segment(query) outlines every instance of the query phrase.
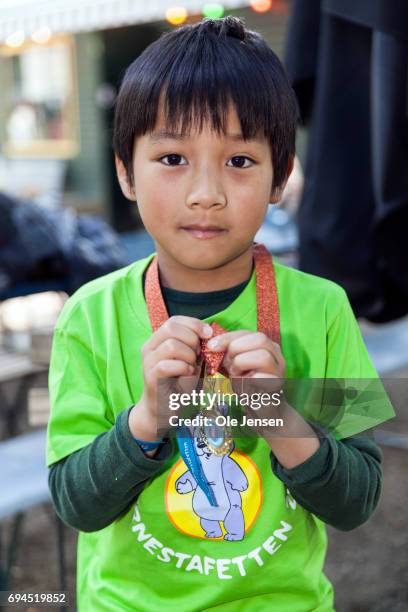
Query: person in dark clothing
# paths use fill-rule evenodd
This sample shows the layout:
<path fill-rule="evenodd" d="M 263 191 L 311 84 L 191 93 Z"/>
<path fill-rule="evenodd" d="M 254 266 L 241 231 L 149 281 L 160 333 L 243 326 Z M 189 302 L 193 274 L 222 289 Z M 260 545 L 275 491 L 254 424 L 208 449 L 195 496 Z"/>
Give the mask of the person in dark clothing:
<path fill-rule="evenodd" d="M 403 316 L 408 312 L 408 271 L 405 262 L 405 237 L 408 227 L 408 52 L 408 4 L 402 0 L 389 1 L 385 0 L 295 0 L 287 38 L 286 65 L 291 83 L 297 95 L 303 123 L 310 127 L 305 174 L 305 188 L 298 215 L 300 242 L 300 269 L 337 281 L 346 291 L 356 315 L 374 322 L 384 322 Z"/>

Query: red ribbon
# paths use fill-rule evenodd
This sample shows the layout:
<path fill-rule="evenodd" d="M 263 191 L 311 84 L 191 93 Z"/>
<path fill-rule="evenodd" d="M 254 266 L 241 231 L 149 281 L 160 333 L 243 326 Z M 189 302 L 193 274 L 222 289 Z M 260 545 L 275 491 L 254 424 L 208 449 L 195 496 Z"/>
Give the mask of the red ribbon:
<path fill-rule="evenodd" d="M 275 342 L 280 344 L 279 308 L 273 261 L 265 246 L 261 244 L 254 244 L 253 251 L 255 265 L 256 281 L 257 325 L 258 330 L 264 333 Z M 156 331 L 169 317 L 160 287 L 158 263 L 156 255 L 150 264 L 145 277 L 145 296 L 149 315 L 153 330 Z M 225 352 L 210 351 L 207 346 L 209 340 L 201 340 L 201 350 L 209 375 L 221 370 L 221 365 Z M 226 330 L 216 323 L 212 321 L 213 337 L 225 333 Z"/>

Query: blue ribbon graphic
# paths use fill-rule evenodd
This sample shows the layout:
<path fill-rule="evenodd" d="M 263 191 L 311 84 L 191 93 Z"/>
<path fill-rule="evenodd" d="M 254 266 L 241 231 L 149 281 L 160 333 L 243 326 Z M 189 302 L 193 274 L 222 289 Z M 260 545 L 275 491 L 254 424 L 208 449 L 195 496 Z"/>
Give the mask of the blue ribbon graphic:
<path fill-rule="evenodd" d="M 180 452 L 184 462 L 197 482 L 197 484 L 202 490 L 206 496 L 211 506 L 216 507 L 218 506 L 214 493 L 207 481 L 200 461 L 197 455 L 193 438 L 188 428 L 183 425 L 178 428 L 177 433 L 177 440 Z"/>

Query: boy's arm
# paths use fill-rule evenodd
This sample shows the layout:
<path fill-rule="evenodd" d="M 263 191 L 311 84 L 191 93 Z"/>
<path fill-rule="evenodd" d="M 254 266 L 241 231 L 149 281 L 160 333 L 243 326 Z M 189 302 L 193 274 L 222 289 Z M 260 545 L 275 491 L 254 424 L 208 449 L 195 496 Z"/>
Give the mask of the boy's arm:
<path fill-rule="evenodd" d="M 272 471 L 287 486 L 295 500 L 326 523 L 344 531 L 356 528 L 367 520 L 375 509 L 380 496 L 382 478 L 381 463 L 382 453 L 373 440 L 363 434 L 339 441 L 329 434 L 321 440 L 320 448 L 306 461 L 291 469 L 283 468 L 271 452 Z"/>
<path fill-rule="evenodd" d="M 54 335 L 49 378 L 51 413 L 48 425 L 47 462 L 51 467 L 49 483 L 57 512 L 65 522 L 82 531 L 94 531 L 104 528 L 123 513 L 140 492 L 147 481 L 157 473 L 172 453 L 173 445 L 168 441 L 152 459 L 144 454 L 133 437 L 153 441 L 151 424 L 155 422 L 155 397 L 158 378 L 184 376 L 193 373 L 200 339 L 212 334 L 212 329 L 201 321 L 190 317 L 172 317 L 154 333 L 142 347 L 144 386 L 143 394 L 137 406 L 144 406 L 142 423 L 138 417 L 138 410 L 128 409 L 115 418 L 115 412 L 110 403 L 106 381 L 108 376 L 105 358 L 106 346 L 97 344 L 99 318 L 83 305 L 74 304 L 63 311 Z M 145 419 L 151 420 L 148 427 Z M 92 321 L 94 328 L 88 328 Z"/>
<path fill-rule="evenodd" d="M 287 485 L 293 496 L 301 505 L 332 526 L 344 530 L 350 530 L 364 523 L 375 510 L 380 497 L 382 477 L 381 464 L 382 455 L 380 450 L 373 440 L 371 433 L 359 433 L 368 429 L 363 426 L 373 427 L 395 415 L 385 391 L 381 392 L 382 387 L 368 354 L 359 328 L 344 290 L 337 286 L 331 284 L 330 299 L 327 303 L 327 345 L 325 378 L 343 381 L 353 379 L 363 390 L 370 381 L 374 384 L 375 391 L 379 396 L 377 402 L 370 402 L 370 410 L 365 421 L 358 409 L 353 415 L 353 409 L 347 410 L 341 422 L 336 427 L 336 438 L 331 433 L 320 439 L 320 447 L 307 459 L 291 469 L 285 468 L 272 456 L 272 467 L 275 474 Z"/>
<path fill-rule="evenodd" d="M 130 433 L 128 419 L 130 409 L 126 409 L 119 414 L 114 427 L 106 433 L 101 434 L 90 444 L 52 465 L 49 472 L 49 484 L 53 501 L 58 515 L 68 525 L 82 531 L 90 532 L 99 530 L 107 526 L 126 510 L 131 503 L 136 499 L 150 478 L 161 469 L 166 460 L 171 456 L 173 449 L 171 441 L 167 440 L 153 458 L 146 456 Z"/>

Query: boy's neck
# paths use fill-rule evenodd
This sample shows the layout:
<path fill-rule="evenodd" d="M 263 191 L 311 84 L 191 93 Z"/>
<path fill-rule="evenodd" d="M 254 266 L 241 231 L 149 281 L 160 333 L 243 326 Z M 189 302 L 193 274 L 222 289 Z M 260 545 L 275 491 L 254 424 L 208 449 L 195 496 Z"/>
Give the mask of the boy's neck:
<path fill-rule="evenodd" d="M 166 287 L 180 291 L 196 293 L 202 292 L 217 291 L 230 288 L 245 282 L 250 276 L 252 272 L 253 261 L 252 246 L 236 258 L 223 266 L 214 269 L 206 270 L 199 270 L 185 267 L 168 257 L 167 254 L 160 249 L 159 245 L 156 245 L 161 284 Z"/>

